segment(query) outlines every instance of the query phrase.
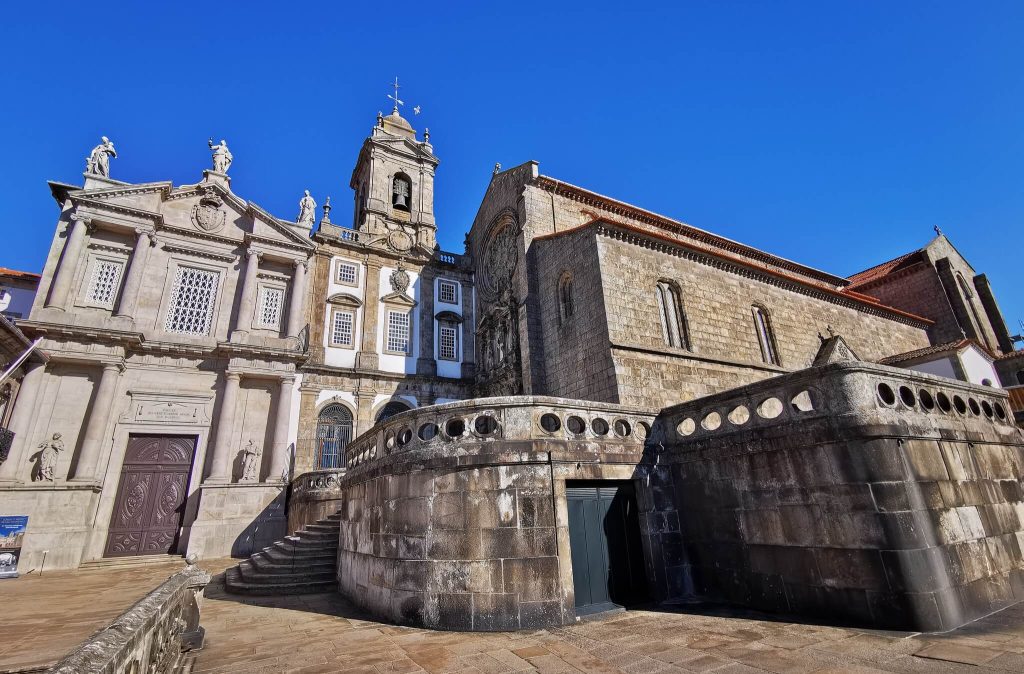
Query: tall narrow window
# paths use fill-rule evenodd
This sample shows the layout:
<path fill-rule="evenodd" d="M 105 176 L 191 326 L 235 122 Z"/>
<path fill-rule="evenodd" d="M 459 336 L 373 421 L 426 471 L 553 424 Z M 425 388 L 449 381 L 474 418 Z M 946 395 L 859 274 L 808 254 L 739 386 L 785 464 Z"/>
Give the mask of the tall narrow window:
<path fill-rule="evenodd" d="M 333 317 L 331 336 L 331 346 L 337 346 L 350 348 L 353 346 L 354 324 L 354 313 L 350 311 L 335 310 Z"/>
<path fill-rule="evenodd" d="M 410 316 L 408 312 L 388 311 L 387 318 L 387 336 L 386 351 L 393 353 L 397 353 L 406 354 L 410 353 Z"/>
<path fill-rule="evenodd" d="M 358 268 L 356 264 L 340 260 L 337 262 L 336 275 L 336 282 L 343 285 L 354 286 L 358 286 Z"/>
<path fill-rule="evenodd" d="M 411 180 L 403 174 L 396 174 L 393 180 L 392 193 L 392 206 L 396 209 L 407 211 L 411 211 Z"/>
<path fill-rule="evenodd" d="M 316 469 L 329 469 L 338 468 L 344 465 L 344 458 L 345 448 L 352 437 L 352 413 L 341 404 L 333 403 L 324 408 L 318 416 L 316 434 Z"/>
<path fill-rule="evenodd" d="M 752 311 L 755 329 L 759 342 L 763 361 L 770 364 L 777 365 L 781 364 L 767 311 L 763 307 L 756 305 L 752 305 Z"/>
<path fill-rule="evenodd" d="M 174 282 L 171 289 L 165 326 L 166 332 L 195 335 L 205 335 L 209 334 L 213 318 L 213 312 L 219 281 L 219 273 L 203 269 L 181 266 L 177 270 Z"/>
<path fill-rule="evenodd" d="M 452 281 L 444 280 L 439 280 L 438 290 L 439 302 L 449 304 L 458 304 L 458 284 Z"/>
<path fill-rule="evenodd" d="M 117 293 L 124 266 L 123 262 L 100 259 L 94 259 L 86 299 L 91 304 L 107 307 L 112 307 Z"/>
<path fill-rule="evenodd" d="M 566 271 L 559 281 L 558 292 L 560 315 L 561 320 L 564 321 L 574 315 L 574 305 L 572 281 L 572 276 Z"/>
<path fill-rule="evenodd" d="M 690 348 L 688 331 L 679 288 L 673 283 L 666 281 L 659 281 L 656 288 L 656 292 L 662 326 L 663 337 L 667 345 L 674 347 L 686 349 Z"/>
<path fill-rule="evenodd" d="M 458 325 L 453 323 L 445 322 L 439 322 L 438 345 L 438 356 L 440 360 L 456 361 L 459 359 L 458 354 Z"/>
<path fill-rule="evenodd" d="M 279 329 L 284 301 L 284 289 L 280 288 L 270 287 L 261 285 L 259 289 L 258 306 L 258 310 L 256 318 L 258 327 L 268 329 Z"/>

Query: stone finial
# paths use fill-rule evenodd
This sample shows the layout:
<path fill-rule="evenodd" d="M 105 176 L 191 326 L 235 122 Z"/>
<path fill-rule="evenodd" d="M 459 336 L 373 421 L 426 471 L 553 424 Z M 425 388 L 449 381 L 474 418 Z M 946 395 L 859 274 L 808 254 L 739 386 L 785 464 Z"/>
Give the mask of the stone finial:
<path fill-rule="evenodd" d="M 492 175 L 497 175 L 501 170 L 501 164 L 496 162 L 494 166 Z"/>
<path fill-rule="evenodd" d="M 186 565 L 190 567 L 194 567 L 198 563 L 199 559 L 198 555 L 194 552 L 190 552 L 185 558 Z"/>
<path fill-rule="evenodd" d="M 943 235 L 942 231 L 938 225 L 935 225 L 933 228 L 937 236 L 941 236 Z"/>
<path fill-rule="evenodd" d="M 381 111 L 378 111 L 377 116 L 377 125 L 379 128 L 383 128 L 384 122 L 383 115 Z"/>
<path fill-rule="evenodd" d="M 424 132 L 424 143 L 429 143 L 430 137 L 430 132 L 428 127 L 425 127 Z"/>

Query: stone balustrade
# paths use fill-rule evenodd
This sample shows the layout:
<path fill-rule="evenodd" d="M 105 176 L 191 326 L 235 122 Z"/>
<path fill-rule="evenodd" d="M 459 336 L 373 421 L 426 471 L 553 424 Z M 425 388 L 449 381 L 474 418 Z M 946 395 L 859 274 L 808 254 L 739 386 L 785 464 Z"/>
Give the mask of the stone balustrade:
<path fill-rule="evenodd" d="M 405 411 L 378 424 L 347 445 L 346 464 L 350 471 L 383 458 L 407 454 L 419 456 L 450 457 L 465 456 L 486 451 L 489 444 L 499 443 L 502 451 L 529 443 L 552 441 L 576 443 L 582 448 L 589 444 L 599 447 L 610 443 L 640 452 L 650 433 L 655 414 L 613 405 L 550 397 L 516 396 L 467 400 Z"/>
<path fill-rule="evenodd" d="M 344 496 L 342 484 L 346 472 L 344 468 L 311 471 L 300 475 L 292 480 L 289 498 L 288 517 L 288 532 L 294 532 L 308 524 L 316 522 L 335 513 L 340 507 Z"/>

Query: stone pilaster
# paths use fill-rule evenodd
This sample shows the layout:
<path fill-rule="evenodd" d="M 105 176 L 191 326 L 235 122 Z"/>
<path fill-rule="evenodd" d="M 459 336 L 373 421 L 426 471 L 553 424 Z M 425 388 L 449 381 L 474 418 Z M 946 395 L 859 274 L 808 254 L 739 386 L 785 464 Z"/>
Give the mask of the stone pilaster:
<path fill-rule="evenodd" d="M 306 260 L 297 260 L 294 264 L 294 272 L 290 295 L 287 328 L 287 336 L 297 337 L 304 325 L 306 286 L 306 274 L 308 264 Z"/>
<path fill-rule="evenodd" d="M 289 430 L 292 394 L 295 380 L 294 376 L 286 376 L 281 378 L 278 392 L 270 471 L 266 481 L 287 481 L 290 475 L 285 475 L 290 471 L 288 434 Z"/>
<path fill-rule="evenodd" d="M 352 436 L 353 438 L 357 437 L 368 430 L 373 426 L 373 404 L 375 397 L 375 391 L 356 390 L 355 395 L 357 403 L 356 418 L 356 424 Z"/>
<path fill-rule="evenodd" d="M 418 306 L 419 326 L 419 356 L 417 360 L 417 374 L 424 376 L 437 376 L 437 366 L 435 356 L 434 314 L 435 310 L 434 285 L 435 275 L 432 269 L 426 267 L 421 270 L 419 281 L 419 302 Z"/>
<path fill-rule="evenodd" d="M 45 306 L 66 310 L 70 297 L 71 286 L 84 248 L 87 231 L 91 226 L 91 219 L 76 214 L 71 216 L 68 228 L 68 234 L 63 254 L 58 264 L 49 297 Z"/>
<path fill-rule="evenodd" d="M 247 333 L 251 327 L 255 309 L 257 282 L 259 263 L 262 253 L 252 248 L 246 250 L 247 259 L 242 284 L 240 300 L 234 332 L 239 333 Z"/>
<path fill-rule="evenodd" d="M 105 442 L 109 438 L 106 431 L 119 378 L 123 368 L 122 363 L 104 363 L 90 413 L 84 421 L 85 433 L 73 480 L 90 482 L 99 480 L 98 470 L 99 462 Z"/>
<path fill-rule="evenodd" d="M 377 370 L 379 365 L 379 358 L 376 346 L 376 336 L 380 299 L 379 287 L 381 265 L 373 261 L 367 261 L 366 268 L 365 299 L 362 314 L 362 329 L 360 345 L 360 349 L 356 356 L 356 367 L 365 370 Z"/>
<path fill-rule="evenodd" d="M 156 236 L 152 231 L 141 229 L 136 229 L 136 240 L 118 307 L 115 315 L 134 318 L 139 292 L 145 272 L 150 247 L 156 246 Z"/>
<path fill-rule="evenodd" d="M 212 447 L 211 466 L 209 474 L 205 481 L 213 483 L 220 482 L 229 482 L 231 478 L 230 471 L 231 460 L 229 443 L 234 427 L 234 418 L 240 383 L 240 373 L 228 371 L 225 374 L 225 383 L 218 421 Z"/>
<path fill-rule="evenodd" d="M 31 439 L 29 435 L 32 428 L 32 423 L 37 415 L 36 403 L 45 373 L 45 365 L 41 363 L 29 363 L 25 365 L 26 372 L 19 389 L 10 423 L 10 430 L 15 434 L 10 453 L 6 461 L 0 464 L 0 482 L 20 482 L 24 472 L 25 451 Z"/>
<path fill-rule="evenodd" d="M 978 296 L 989 322 L 1000 350 L 1004 353 L 1011 353 L 1014 349 L 1013 342 L 995 298 L 986 275 L 981 274 L 974 277 L 973 282 Z"/>
<path fill-rule="evenodd" d="M 462 377 L 469 378 L 474 376 L 476 371 L 475 358 L 475 347 L 476 325 L 475 308 L 473 302 L 473 287 L 470 283 L 463 281 L 461 288 L 461 298 L 463 322 L 461 326 L 461 335 Z"/>

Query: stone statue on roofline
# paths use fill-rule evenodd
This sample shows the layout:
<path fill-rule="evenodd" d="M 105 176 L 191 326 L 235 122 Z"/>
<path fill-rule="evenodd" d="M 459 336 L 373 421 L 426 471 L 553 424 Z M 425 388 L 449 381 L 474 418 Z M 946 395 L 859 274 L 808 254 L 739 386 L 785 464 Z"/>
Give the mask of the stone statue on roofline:
<path fill-rule="evenodd" d="M 228 148 L 226 140 L 221 139 L 220 144 L 214 145 L 212 138 L 208 140 L 209 147 L 213 152 L 212 158 L 213 160 L 213 171 L 223 174 L 227 174 L 233 160 L 233 156 Z"/>
<path fill-rule="evenodd" d="M 315 218 L 315 210 L 317 206 L 316 202 L 310 195 L 309 190 L 304 190 L 304 197 L 299 201 L 300 211 L 296 221 L 299 224 L 305 224 L 312 225 Z"/>
<path fill-rule="evenodd" d="M 113 143 L 106 136 L 102 136 L 100 144 L 94 147 L 87 158 L 86 172 L 88 173 L 105 177 L 109 177 L 109 161 L 111 157 L 116 158 L 117 156 Z"/>

